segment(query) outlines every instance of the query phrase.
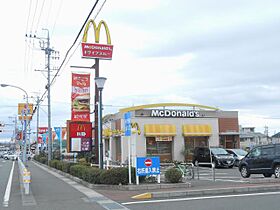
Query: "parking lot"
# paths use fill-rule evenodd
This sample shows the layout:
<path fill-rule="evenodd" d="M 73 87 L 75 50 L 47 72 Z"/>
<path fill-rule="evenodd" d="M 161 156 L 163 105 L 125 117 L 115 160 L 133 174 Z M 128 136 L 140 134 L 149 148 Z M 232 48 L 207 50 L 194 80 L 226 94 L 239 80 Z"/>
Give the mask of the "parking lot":
<path fill-rule="evenodd" d="M 228 168 L 218 168 L 214 169 L 214 177 L 213 174 L 212 168 L 206 167 L 202 167 L 196 168 L 195 166 L 194 170 L 195 176 L 194 175 L 194 180 L 200 180 L 211 181 L 215 180 L 217 182 L 232 182 L 243 183 L 250 182 L 250 180 L 263 179 L 275 179 L 273 175 L 272 178 L 263 178 L 265 177 L 261 174 L 253 174 L 249 177 L 251 178 L 242 178 L 238 169 L 238 167 Z"/>

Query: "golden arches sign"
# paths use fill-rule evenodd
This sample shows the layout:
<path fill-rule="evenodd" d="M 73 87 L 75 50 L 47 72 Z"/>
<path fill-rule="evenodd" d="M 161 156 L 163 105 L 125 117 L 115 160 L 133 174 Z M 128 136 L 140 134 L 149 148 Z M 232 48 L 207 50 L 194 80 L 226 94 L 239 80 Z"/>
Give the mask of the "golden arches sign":
<path fill-rule="evenodd" d="M 124 136 L 124 130 L 120 130 L 116 129 L 112 130 L 109 128 L 107 128 L 103 130 L 103 136 L 105 137 L 120 136 Z M 132 131 L 133 134 L 136 133 L 139 135 L 141 134 L 141 132 L 139 124 L 135 122 L 136 123 L 131 123 L 131 127 L 135 129 L 136 130 Z"/>
<path fill-rule="evenodd" d="M 111 45 L 111 38 L 110 34 L 109 29 L 105 21 L 101 20 L 97 26 L 93 19 L 90 19 L 86 25 L 83 36 L 82 41 L 82 57 L 85 58 L 89 58 L 108 59 L 112 59 L 113 47 L 113 45 Z M 107 42 L 107 44 L 99 44 L 100 38 L 100 31 L 102 26 L 104 26 L 106 34 Z M 92 25 L 94 30 L 95 43 L 87 43 L 89 29 Z"/>
<path fill-rule="evenodd" d="M 86 24 L 85 30 L 83 36 L 82 42 L 87 42 L 88 32 L 89 29 L 91 25 L 93 26 L 95 39 L 95 43 L 99 43 L 100 39 L 100 31 L 102 24 L 104 27 L 106 32 L 107 42 L 108 45 L 111 45 L 111 39 L 109 29 L 105 21 L 101 20 L 98 25 L 97 27 L 95 23 L 92 19 Z"/>

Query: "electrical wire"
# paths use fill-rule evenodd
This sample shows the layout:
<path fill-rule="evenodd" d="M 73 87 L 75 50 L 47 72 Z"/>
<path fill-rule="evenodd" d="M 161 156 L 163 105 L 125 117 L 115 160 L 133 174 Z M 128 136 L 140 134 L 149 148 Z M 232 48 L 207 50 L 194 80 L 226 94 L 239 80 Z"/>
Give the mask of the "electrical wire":
<path fill-rule="evenodd" d="M 76 51 L 78 47 L 79 45 L 80 47 L 81 42 L 82 41 L 80 41 L 77 46 L 73 52 L 70 56 L 66 63 L 65 64 L 62 70 L 61 69 L 62 64 L 59 68 L 57 73 L 58 75 L 59 71 L 63 71 L 66 67 L 66 66 Z M 94 21 L 96 18 L 99 14 L 103 7 L 106 2 L 106 0 L 105 0 L 101 6 L 97 13 L 93 19 Z M 51 82 L 50 86 L 54 84 L 53 83 L 55 82 L 55 80 L 56 74 Z M 87 18 L 87 20 L 85 22 L 86 24 L 89 18 Z M 82 28 L 83 30 L 84 25 Z M 77 40 L 76 38 L 75 42 Z"/>
<path fill-rule="evenodd" d="M 54 23 L 53 27 L 51 31 L 51 36 L 52 38 L 55 29 L 58 18 L 59 15 L 62 7 L 62 4 L 63 0 L 60 0 L 59 8 L 58 9 Z"/>
<path fill-rule="evenodd" d="M 34 22 L 35 18 L 37 12 L 38 0 L 37 0 L 35 5 L 35 9 L 33 17 L 31 26 L 30 31 L 32 32 Z"/>
<path fill-rule="evenodd" d="M 52 85 L 55 79 L 62 68 L 62 67 L 64 64 L 72 48 L 73 48 L 77 41 L 79 37 L 82 32 L 83 29 L 88 21 L 88 20 L 90 17 L 93 11 L 96 7 L 97 3 L 98 5 L 99 0 L 96 0 L 96 1 L 90 12 L 81 28 L 73 43 L 66 53 L 66 54 L 61 64 L 58 69 L 58 70 L 54 76 L 51 82 L 50 81 L 50 86 Z M 43 101 L 43 97 L 44 99 L 47 93 L 47 89 L 43 94 L 41 98 L 42 102 Z"/>
<path fill-rule="evenodd" d="M 41 18 L 42 12 L 43 14 L 43 9 L 45 2 L 45 0 L 44 0 L 41 7 L 38 19 L 35 29 L 35 35 L 37 32 L 38 28 Z"/>

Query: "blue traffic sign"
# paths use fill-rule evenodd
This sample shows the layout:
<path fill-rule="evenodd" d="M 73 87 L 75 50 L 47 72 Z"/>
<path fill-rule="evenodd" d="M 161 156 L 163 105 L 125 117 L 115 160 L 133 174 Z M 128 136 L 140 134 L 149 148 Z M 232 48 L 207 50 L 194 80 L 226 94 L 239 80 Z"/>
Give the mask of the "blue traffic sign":
<path fill-rule="evenodd" d="M 158 175 L 160 174 L 160 158 L 158 157 L 137 157 L 136 164 L 136 172 L 137 176 Z"/>
<path fill-rule="evenodd" d="M 132 113 L 129 112 L 125 113 L 124 117 L 125 119 L 125 136 L 131 136 L 131 114 Z"/>

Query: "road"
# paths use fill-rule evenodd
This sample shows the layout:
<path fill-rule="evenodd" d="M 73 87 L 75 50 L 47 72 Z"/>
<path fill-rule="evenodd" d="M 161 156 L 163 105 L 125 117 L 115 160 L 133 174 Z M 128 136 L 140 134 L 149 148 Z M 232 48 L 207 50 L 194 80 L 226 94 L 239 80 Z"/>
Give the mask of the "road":
<path fill-rule="evenodd" d="M 84 210 L 100 210 L 128 209 L 96 192 L 58 174 L 49 171 L 31 162 L 27 163 L 30 170 L 32 175 L 32 181 L 30 191 L 30 195 L 25 195 L 21 189 L 20 183 L 19 181 L 18 166 L 16 162 L 14 170 L 9 202 L 8 203 L 8 207 L 3 206 L 4 194 L 8 182 L 8 178 L 12 165 L 12 161 L 7 161 L 3 162 L 0 158 L 1 171 L 0 169 L 1 180 L 0 187 L 1 191 L 0 204 L 0 209 L 23 210 L 61 210 L 59 209 L 75 210 L 79 209 Z"/>
<path fill-rule="evenodd" d="M 12 162 L 11 161 L 7 161 L 2 159 L 0 159 L 0 201 L 1 201 L 0 205 L 1 207 L 2 206 L 4 196 L 6 189 L 6 185 L 7 187 L 8 180 L 12 166 Z M 0 207 L 0 209 L 2 208 Z"/>
<path fill-rule="evenodd" d="M 141 201 L 137 202 L 123 203 L 127 207 L 132 210 L 171 210 L 169 209 L 176 210 L 192 210 L 196 209 L 201 210 L 262 210 L 266 209 L 273 210 L 279 210 L 279 206 L 280 192 L 273 192 L 269 193 L 244 194 L 234 195 L 215 196 L 186 198 L 163 200 Z"/>

